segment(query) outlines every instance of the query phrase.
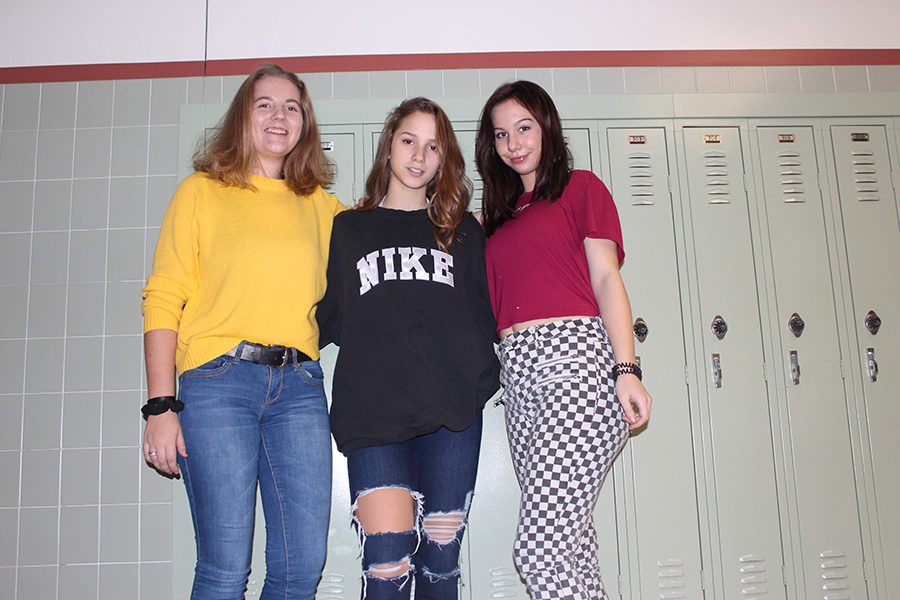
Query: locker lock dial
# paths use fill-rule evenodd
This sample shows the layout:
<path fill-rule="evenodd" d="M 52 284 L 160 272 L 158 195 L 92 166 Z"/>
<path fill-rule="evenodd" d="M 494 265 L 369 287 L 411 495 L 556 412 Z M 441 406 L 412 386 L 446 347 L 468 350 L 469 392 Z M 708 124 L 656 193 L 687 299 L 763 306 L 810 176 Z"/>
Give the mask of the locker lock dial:
<path fill-rule="evenodd" d="M 720 340 L 724 338 L 728 330 L 727 322 L 719 315 L 714 317 L 711 327 L 716 337 Z"/>
<path fill-rule="evenodd" d="M 644 342 L 649 332 L 646 322 L 640 317 L 636 319 L 633 327 L 634 335 L 639 342 Z"/>
<path fill-rule="evenodd" d="M 805 324 L 802 318 L 795 312 L 790 318 L 788 324 L 790 330 L 796 337 L 800 337 L 804 329 Z"/>
<path fill-rule="evenodd" d="M 882 322 L 875 312 L 870 310 L 867 314 L 865 318 L 864 323 L 866 327 L 873 335 L 877 334 Z"/>

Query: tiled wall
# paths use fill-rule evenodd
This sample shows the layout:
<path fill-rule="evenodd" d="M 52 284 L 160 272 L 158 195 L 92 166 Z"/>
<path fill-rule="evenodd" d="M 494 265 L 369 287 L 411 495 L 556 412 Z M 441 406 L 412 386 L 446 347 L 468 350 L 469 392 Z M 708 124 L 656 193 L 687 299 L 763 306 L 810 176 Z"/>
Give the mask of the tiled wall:
<path fill-rule="evenodd" d="M 0 599 L 117 600 L 171 598 L 172 493 L 182 493 L 178 483 L 160 477 L 143 464 L 139 445 L 142 425 L 138 410 L 145 396 L 142 372 L 140 290 L 147 275 L 162 214 L 177 183 L 178 115 L 181 103 L 226 103 L 244 77 L 204 78 L 0 85 L 0 482 Z M 531 78 L 556 94 L 623 94 L 745 92 L 900 92 L 900 66 L 848 67 L 712 67 L 349 72 L 302 75 L 316 101 L 425 95 L 432 97 L 487 96 L 502 80 Z"/>

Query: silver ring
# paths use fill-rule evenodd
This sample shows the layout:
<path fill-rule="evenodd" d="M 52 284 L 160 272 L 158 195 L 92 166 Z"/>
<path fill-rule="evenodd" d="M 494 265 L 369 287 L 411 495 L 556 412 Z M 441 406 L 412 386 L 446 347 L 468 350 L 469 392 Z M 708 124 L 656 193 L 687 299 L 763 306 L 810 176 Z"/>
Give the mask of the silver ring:
<path fill-rule="evenodd" d="M 148 452 L 148 456 L 150 457 L 154 457 L 157 456 L 157 452 L 154 450 L 152 450 Z"/>

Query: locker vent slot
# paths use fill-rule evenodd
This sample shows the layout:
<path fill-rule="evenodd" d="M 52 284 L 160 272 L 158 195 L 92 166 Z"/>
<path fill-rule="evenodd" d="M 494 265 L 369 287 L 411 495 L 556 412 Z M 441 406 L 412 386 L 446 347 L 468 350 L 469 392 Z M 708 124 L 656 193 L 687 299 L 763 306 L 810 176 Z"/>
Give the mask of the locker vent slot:
<path fill-rule="evenodd" d="M 879 202 L 880 200 L 876 164 L 873 151 L 869 150 L 862 149 L 851 151 L 853 170 L 855 177 L 857 200 L 860 202 Z"/>
<path fill-rule="evenodd" d="M 769 590 L 765 584 L 768 582 L 766 563 L 765 557 L 751 554 L 739 557 L 741 579 L 740 580 L 742 597 L 752 598 L 761 595 L 768 595 Z"/>
<path fill-rule="evenodd" d="M 782 167 L 780 171 L 783 202 L 792 204 L 805 202 L 805 191 L 803 177 L 802 162 L 800 159 L 800 153 L 792 150 L 785 150 L 777 152 L 779 167 Z"/>
<path fill-rule="evenodd" d="M 630 182 L 631 202 L 632 206 L 651 206 L 655 204 L 654 198 L 655 194 L 653 187 L 652 157 L 650 152 L 633 152 L 628 154 L 628 169 Z M 644 138 L 644 136 L 630 136 L 629 141 L 633 137 L 637 137 Z M 637 142 L 630 141 L 630 143 L 645 143 L 645 141 Z"/>
<path fill-rule="evenodd" d="M 490 585 L 493 591 L 490 595 L 494 598 L 518 597 L 516 586 L 518 585 L 518 575 L 513 568 L 503 567 L 489 569 L 491 577 Z"/>
<path fill-rule="evenodd" d="M 670 599 L 682 599 L 686 598 L 684 590 L 686 586 L 684 579 L 685 573 L 683 568 L 684 562 L 678 559 L 669 559 L 665 560 L 657 561 L 658 573 L 657 571 L 658 582 L 659 598 Z"/>
<path fill-rule="evenodd" d="M 727 155 L 724 152 L 716 151 L 704 152 L 704 160 L 707 194 L 710 204 L 731 204 L 729 188 Z"/>
<path fill-rule="evenodd" d="M 820 553 L 820 558 L 821 578 L 824 582 L 822 588 L 826 593 L 825 598 L 831 600 L 835 600 L 850 599 L 850 594 L 842 593 L 849 590 L 847 567 L 846 554 L 842 552 L 833 550 L 827 550 Z"/>

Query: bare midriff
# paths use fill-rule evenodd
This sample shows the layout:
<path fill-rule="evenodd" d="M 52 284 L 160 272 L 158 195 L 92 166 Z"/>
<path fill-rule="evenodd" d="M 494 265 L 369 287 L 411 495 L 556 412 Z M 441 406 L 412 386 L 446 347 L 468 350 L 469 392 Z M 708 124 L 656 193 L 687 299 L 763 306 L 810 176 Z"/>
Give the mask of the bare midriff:
<path fill-rule="evenodd" d="M 566 316 L 531 320 L 514 324 L 510 327 L 500 330 L 498 334 L 501 340 L 510 334 L 516 332 L 538 325 L 559 321 L 577 319 L 592 318 L 584 315 L 577 315 L 575 316 Z"/>

